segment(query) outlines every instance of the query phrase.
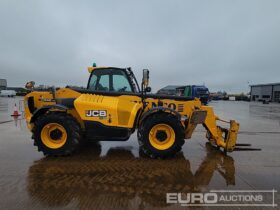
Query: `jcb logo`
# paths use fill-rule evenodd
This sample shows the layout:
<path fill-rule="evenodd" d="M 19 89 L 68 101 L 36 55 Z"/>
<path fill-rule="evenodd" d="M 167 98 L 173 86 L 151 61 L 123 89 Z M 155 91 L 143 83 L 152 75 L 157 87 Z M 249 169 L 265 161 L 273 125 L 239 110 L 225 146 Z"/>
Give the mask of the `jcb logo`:
<path fill-rule="evenodd" d="M 105 117 L 107 116 L 107 112 L 104 110 L 86 110 L 86 115 L 85 113 L 86 117 Z"/>

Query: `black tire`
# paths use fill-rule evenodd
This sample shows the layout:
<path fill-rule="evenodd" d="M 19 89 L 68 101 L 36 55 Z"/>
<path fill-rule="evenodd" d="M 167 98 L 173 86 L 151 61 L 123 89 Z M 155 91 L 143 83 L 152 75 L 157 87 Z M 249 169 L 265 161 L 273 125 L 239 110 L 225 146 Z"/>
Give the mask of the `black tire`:
<path fill-rule="evenodd" d="M 34 146 L 37 146 L 38 150 L 38 151 L 42 151 L 44 155 L 53 156 L 62 156 L 71 154 L 78 149 L 82 139 L 81 129 L 79 124 L 78 123 L 72 116 L 66 113 L 61 112 L 52 112 L 48 114 L 46 114 L 41 116 L 35 121 L 33 130 Z M 63 127 L 66 130 L 67 136 L 66 142 L 61 147 L 57 148 L 51 148 L 44 144 L 41 138 L 41 132 L 44 127 L 45 126 L 50 123 L 56 123 Z"/>
<path fill-rule="evenodd" d="M 140 146 L 140 150 L 142 151 L 148 156 L 152 158 L 167 158 L 172 157 L 180 151 L 185 141 L 184 138 L 184 129 L 181 123 L 177 118 L 177 117 L 172 114 L 167 113 L 163 112 L 159 112 L 152 115 L 143 121 L 139 127 L 138 132 L 138 141 Z M 160 150 L 154 147 L 150 142 L 149 137 L 149 133 L 153 126 L 157 125 L 158 124 L 166 124 L 170 126 L 173 130 L 175 133 L 175 142 L 168 148 L 164 150 Z"/>

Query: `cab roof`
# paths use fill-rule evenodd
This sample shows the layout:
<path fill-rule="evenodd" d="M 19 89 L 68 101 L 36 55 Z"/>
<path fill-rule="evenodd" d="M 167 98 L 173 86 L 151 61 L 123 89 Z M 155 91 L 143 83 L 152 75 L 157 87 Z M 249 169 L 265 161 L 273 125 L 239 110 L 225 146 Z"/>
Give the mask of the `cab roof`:
<path fill-rule="evenodd" d="M 91 73 L 96 70 L 109 69 L 119 69 L 124 70 L 125 68 L 111 67 L 94 67 L 90 66 L 89 68 L 88 66 L 88 72 Z"/>

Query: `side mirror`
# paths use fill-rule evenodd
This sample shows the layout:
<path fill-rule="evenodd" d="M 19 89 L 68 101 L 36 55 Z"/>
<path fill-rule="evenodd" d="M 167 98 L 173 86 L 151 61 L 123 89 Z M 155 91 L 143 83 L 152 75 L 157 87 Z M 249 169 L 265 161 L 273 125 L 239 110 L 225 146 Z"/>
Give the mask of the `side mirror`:
<path fill-rule="evenodd" d="M 35 82 L 33 81 L 29 81 L 31 82 L 27 82 L 25 86 L 26 89 L 33 89 L 35 85 Z"/>
<path fill-rule="evenodd" d="M 151 92 L 151 86 L 150 88 L 149 86 L 145 88 L 145 92 Z"/>
<path fill-rule="evenodd" d="M 143 69 L 143 76 L 142 83 L 145 90 L 146 86 L 147 88 L 149 84 L 149 70 L 147 69 Z"/>

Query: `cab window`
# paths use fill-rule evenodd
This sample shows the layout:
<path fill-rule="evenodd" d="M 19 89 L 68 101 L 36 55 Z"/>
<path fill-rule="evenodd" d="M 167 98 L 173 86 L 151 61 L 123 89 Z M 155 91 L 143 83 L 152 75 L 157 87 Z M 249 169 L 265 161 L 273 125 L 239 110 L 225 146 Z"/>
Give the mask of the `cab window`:
<path fill-rule="evenodd" d="M 89 84 L 88 85 L 88 89 L 93 90 L 95 90 L 96 85 L 97 81 L 97 76 L 93 74 L 92 74 L 90 78 Z"/>
<path fill-rule="evenodd" d="M 88 85 L 88 89 L 92 91 L 109 91 L 110 89 L 110 71 L 106 70 L 96 70 L 91 74 L 90 79 Z"/>
<path fill-rule="evenodd" d="M 109 91 L 110 87 L 109 86 L 109 75 L 101 75 L 98 84 L 97 82 L 96 90 L 101 91 Z"/>
<path fill-rule="evenodd" d="M 121 72 L 124 74 L 114 74 L 113 77 L 113 90 L 119 92 L 132 92 L 131 87 L 126 76 L 124 72 Z"/>

